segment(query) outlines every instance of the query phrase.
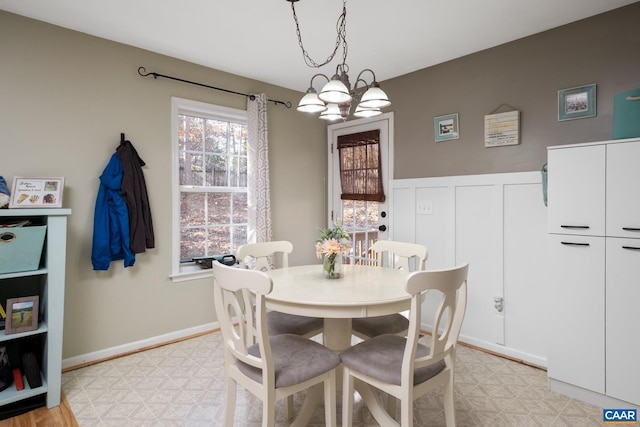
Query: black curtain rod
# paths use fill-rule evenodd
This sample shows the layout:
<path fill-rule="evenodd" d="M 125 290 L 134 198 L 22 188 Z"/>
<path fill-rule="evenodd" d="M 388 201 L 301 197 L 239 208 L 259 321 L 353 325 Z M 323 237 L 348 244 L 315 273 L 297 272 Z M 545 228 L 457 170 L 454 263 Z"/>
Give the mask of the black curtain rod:
<path fill-rule="evenodd" d="M 233 94 L 238 95 L 245 96 L 251 100 L 255 100 L 255 95 L 251 94 L 247 94 L 226 89 L 208 85 L 187 80 L 175 77 L 165 75 L 154 72 L 146 73 L 146 68 L 142 66 L 138 68 L 138 74 L 143 77 L 152 76 L 156 79 L 160 77 L 173 80 L 208 88 Z M 285 102 L 277 100 L 267 99 L 267 101 L 286 106 L 287 108 L 291 108 L 292 105 L 290 101 Z"/>

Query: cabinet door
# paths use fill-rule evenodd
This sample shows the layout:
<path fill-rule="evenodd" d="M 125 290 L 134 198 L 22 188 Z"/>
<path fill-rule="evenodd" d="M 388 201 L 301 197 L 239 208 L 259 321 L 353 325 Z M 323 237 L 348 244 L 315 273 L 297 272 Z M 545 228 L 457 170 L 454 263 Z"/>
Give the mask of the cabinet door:
<path fill-rule="evenodd" d="M 548 229 L 550 233 L 565 233 L 604 236 L 605 228 L 605 145 L 600 145 L 552 149 L 548 149 Z"/>
<path fill-rule="evenodd" d="M 640 238 L 640 141 L 611 144 L 607 145 L 607 173 L 606 194 L 607 203 L 606 212 L 606 228 L 607 236 Z"/>
<path fill-rule="evenodd" d="M 638 305 L 640 298 L 640 239 L 607 238 L 606 291 L 606 394 L 613 397 L 640 406 L 640 343 L 637 338 L 640 325 L 640 311 Z"/>
<path fill-rule="evenodd" d="M 549 313 L 548 377 L 600 393 L 605 393 L 605 299 L 605 238 L 601 237 L 549 234 L 549 278 L 551 282 L 550 291 L 548 297 L 549 307 L 540 307 L 540 313 Z"/>

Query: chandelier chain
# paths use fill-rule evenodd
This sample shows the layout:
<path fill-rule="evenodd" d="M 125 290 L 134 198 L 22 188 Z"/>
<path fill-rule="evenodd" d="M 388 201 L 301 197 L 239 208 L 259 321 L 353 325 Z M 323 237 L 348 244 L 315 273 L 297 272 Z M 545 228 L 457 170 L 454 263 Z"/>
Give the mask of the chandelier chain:
<path fill-rule="evenodd" d="M 299 45 L 303 54 L 303 57 L 307 66 L 315 68 L 319 68 L 331 62 L 335 56 L 341 44 L 343 45 L 343 68 L 347 68 L 346 62 L 347 54 L 346 29 L 346 0 L 343 0 L 343 10 L 337 21 L 336 26 L 337 33 L 336 44 L 333 51 L 324 62 L 318 63 L 312 59 L 307 51 L 304 47 L 298 18 L 295 9 L 295 1 L 291 1 L 293 16 L 296 26 L 296 32 Z"/>

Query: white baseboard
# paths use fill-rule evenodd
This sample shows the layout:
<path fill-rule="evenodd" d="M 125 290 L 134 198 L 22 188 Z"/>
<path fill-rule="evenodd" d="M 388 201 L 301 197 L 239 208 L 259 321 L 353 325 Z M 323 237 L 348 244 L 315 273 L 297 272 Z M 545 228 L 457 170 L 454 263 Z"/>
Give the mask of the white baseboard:
<path fill-rule="evenodd" d="M 547 369 L 547 359 L 542 357 L 523 352 L 506 346 L 476 339 L 468 336 L 460 335 L 459 340 L 461 342 L 502 355 L 519 360 L 527 364 L 544 369 Z"/>
<path fill-rule="evenodd" d="M 214 330 L 219 328 L 219 322 L 214 322 L 173 332 L 122 345 L 68 358 L 62 360 L 62 371 L 90 363 L 96 362 L 120 356 L 147 348 L 163 344 Z"/>
<path fill-rule="evenodd" d="M 534 355 L 495 343 L 493 343 L 478 339 L 467 335 L 461 334 L 458 339 L 459 342 L 503 356 L 521 361 L 526 364 L 543 369 L 547 369 L 547 359 L 543 357 Z M 422 324 L 421 329 L 430 333 L 432 329 L 431 325 Z"/>
<path fill-rule="evenodd" d="M 165 334 L 130 343 L 64 359 L 62 361 L 62 369 L 67 370 L 90 363 L 93 363 L 139 351 L 143 349 L 160 345 L 173 341 L 186 338 L 203 333 L 212 331 L 219 328 L 219 322 L 210 323 Z M 502 355 L 520 360 L 528 364 L 539 367 L 546 368 L 547 364 L 547 359 L 529 354 L 500 345 L 483 341 L 471 337 L 460 335 L 459 340 L 464 343 Z M 423 325 L 424 331 L 429 331 L 432 329 L 427 325 Z"/>
<path fill-rule="evenodd" d="M 630 409 L 635 409 L 640 411 L 640 406 L 635 405 L 628 402 L 623 401 L 589 390 L 557 380 L 549 378 L 549 390 L 586 402 L 604 409 L 611 408 L 619 409 L 621 408 Z"/>

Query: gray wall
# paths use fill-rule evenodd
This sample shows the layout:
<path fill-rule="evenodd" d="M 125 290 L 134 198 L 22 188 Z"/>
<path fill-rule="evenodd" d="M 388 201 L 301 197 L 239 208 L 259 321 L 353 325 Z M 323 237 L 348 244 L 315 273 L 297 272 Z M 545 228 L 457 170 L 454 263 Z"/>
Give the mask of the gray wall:
<path fill-rule="evenodd" d="M 171 161 L 170 98 L 175 96 L 242 109 L 246 109 L 246 98 L 163 79 L 143 78 L 137 74 L 138 67 L 244 93 L 265 92 L 270 98 L 297 103 L 300 93 L 227 74 L 0 11 L 0 174 L 11 183 L 13 176 L 65 176 L 64 206 L 73 210 L 69 225 L 63 358 L 68 358 L 216 321 L 213 305 L 211 280 L 172 283 L 169 278 L 171 257 Z M 273 232 L 274 238 L 292 240 L 295 250 L 289 261 L 294 265 L 316 262 L 314 248 L 318 228 L 324 225 L 324 182 L 326 171 L 326 132 L 324 122 L 271 103 L 268 108 Z M 124 269 L 121 262 L 113 262 L 108 272 L 93 272 L 90 260 L 95 200 L 99 184 L 98 178 L 118 144 L 121 131 L 132 142 L 147 165 L 144 170 L 149 192 L 156 237 L 156 248 L 138 256 L 135 267 Z"/>
<path fill-rule="evenodd" d="M 390 108 L 395 112 L 395 179 L 539 170 L 546 161 L 546 146 L 612 139 L 613 97 L 620 92 L 640 87 L 640 2 L 620 9 L 396 78 L 381 83 L 393 103 Z M 484 117 L 504 103 L 520 111 L 520 145 L 484 148 Z M 597 117 L 557 122 L 557 90 L 596 83 Z M 460 139 L 434 143 L 434 117 L 459 112 Z"/>

